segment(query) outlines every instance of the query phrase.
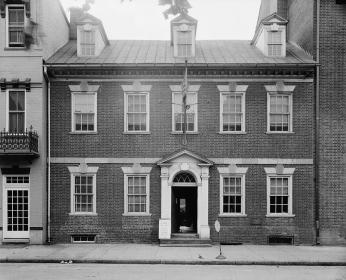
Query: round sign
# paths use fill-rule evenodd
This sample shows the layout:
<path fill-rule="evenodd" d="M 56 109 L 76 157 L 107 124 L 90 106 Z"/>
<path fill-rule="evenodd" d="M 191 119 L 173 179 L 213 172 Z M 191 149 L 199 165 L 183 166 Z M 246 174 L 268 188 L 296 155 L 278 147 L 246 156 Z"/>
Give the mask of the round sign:
<path fill-rule="evenodd" d="M 220 232 L 220 224 L 219 220 L 216 220 L 214 225 L 215 227 L 216 232 Z"/>

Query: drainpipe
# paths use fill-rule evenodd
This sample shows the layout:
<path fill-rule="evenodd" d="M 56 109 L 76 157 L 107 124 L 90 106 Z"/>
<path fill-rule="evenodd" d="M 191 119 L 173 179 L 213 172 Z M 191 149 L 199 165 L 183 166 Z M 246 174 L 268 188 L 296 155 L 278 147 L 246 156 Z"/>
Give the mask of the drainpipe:
<path fill-rule="evenodd" d="M 317 0 L 316 3 L 316 63 L 317 61 L 316 67 L 316 71 L 315 88 L 316 92 L 315 99 L 316 97 L 315 104 L 315 112 L 316 116 L 315 127 L 315 217 L 316 237 L 315 241 L 316 245 L 320 244 L 320 222 L 319 218 L 320 218 L 319 212 L 320 204 L 320 198 L 319 194 L 320 186 L 319 174 L 320 156 L 320 150 L 319 152 L 320 142 L 319 140 L 320 134 L 320 84 L 319 86 L 320 80 L 320 0 Z"/>
<path fill-rule="evenodd" d="M 49 77 L 47 71 L 47 66 L 43 65 L 44 69 L 43 69 L 45 79 L 47 83 L 47 174 L 47 226 L 47 243 L 50 244 L 51 242 L 51 216 L 50 205 L 51 187 L 50 183 L 51 171 L 50 163 L 51 159 L 50 150 L 50 86 L 51 88 Z"/>

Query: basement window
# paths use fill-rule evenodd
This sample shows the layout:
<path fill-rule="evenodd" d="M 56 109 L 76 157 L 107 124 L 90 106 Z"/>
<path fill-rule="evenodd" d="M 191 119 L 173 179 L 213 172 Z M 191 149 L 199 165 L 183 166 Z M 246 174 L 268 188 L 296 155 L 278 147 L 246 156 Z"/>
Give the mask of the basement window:
<path fill-rule="evenodd" d="M 294 238 L 293 236 L 275 235 L 271 235 L 273 236 L 268 236 L 268 244 L 271 245 L 293 245 L 294 243 Z"/>
<path fill-rule="evenodd" d="M 73 235 L 71 238 L 71 242 L 74 243 L 95 243 L 96 241 L 96 235 Z"/>

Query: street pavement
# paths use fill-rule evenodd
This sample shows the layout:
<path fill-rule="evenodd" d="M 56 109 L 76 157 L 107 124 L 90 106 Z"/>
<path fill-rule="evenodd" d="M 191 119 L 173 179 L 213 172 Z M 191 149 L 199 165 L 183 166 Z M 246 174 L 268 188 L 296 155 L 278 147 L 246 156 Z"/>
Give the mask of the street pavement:
<path fill-rule="evenodd" d="M 224 261 L 216 259 L 219 254 L 219 246 L 203 247 L 161 247 L 156 244 L 57 244 L 55 245 L 0 245 L 0 263 L 23 263 L 27 262 L 46 263 L 57 263 L 70 261 L 74 263 L 101 263 L 124 264 L 207 264 L 220 265 L 224 264 L 231 265 L 262 265 L 331 266 L 344 266 L 346 269 L 346 247 L 314 246 L 304 246 L 232 245 L 222 246 L 222 252 L 225 257 Z"/>
<path fill-rule="evenodd" d="M 67 279 L 76 280 L 87 279 L 108 280 L 112 279 L 141 280 L 147 279 L 154 280 L 198 280 L 210 279 L 217 280 L 289 280 L 346 280 L 346 272 L 345 267 L 326 266 L 328 267 L 314 266 L 246 266 L 216 265 L 218 266 L 188 265 L 144 265 L 134 264 L 130 265 L 126 264 L 34 264 L 7 264 L 0 264 L 0 280 L 14 280 L 23 279 L 28 280 L 45 279 L 50 280 Z"/>

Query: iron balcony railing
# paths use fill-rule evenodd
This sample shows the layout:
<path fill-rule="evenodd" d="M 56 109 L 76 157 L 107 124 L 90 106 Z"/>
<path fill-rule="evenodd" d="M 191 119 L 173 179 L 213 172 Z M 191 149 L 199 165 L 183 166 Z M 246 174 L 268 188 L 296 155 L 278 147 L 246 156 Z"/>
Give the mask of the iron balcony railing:
<path fill-rule="evenodd" d="M 0 153 L 11 154 L 29 154 L 38 155 L 38 136 L 37 132 L 31 129 L 21 133 L 1 131 L 0 134 Z"/>

